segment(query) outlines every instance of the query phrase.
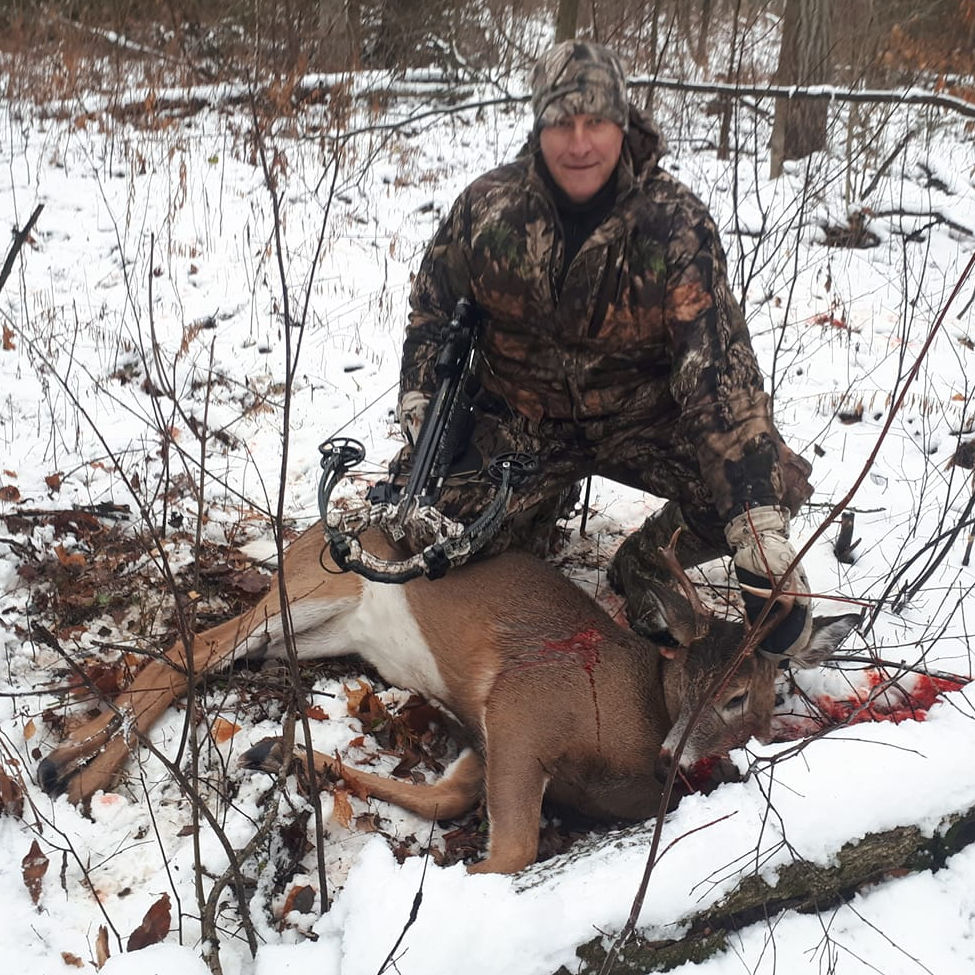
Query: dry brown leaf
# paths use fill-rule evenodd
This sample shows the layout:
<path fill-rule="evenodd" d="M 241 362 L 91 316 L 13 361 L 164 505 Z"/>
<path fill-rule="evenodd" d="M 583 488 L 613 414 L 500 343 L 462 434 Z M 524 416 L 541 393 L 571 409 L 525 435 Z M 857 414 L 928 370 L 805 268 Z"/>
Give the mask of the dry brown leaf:
<path fill-rule="evenodd" d="M 19 491 L 14 485 L 5 485 L 0 488 L 0 501 L 17 503 L 22 499 Z"/>
<path fill-rule="evenodd" d="M 23 817 L 24 805 L 23 792 L 19 782 L 0 769 L 0 814 L 6 814 L 19 818 Z"/>
<path fill-rule="evenodd" d="M 60 563 L 67 567 L 84 567 L 86 563 L 84 555 L 80 553 L 68 553 L 63 545 L 59 545 L 55 547 L 55 553 Z"/>
<path fill-rule="evenodd" d="M 36 732 L 36 727 L 33 717 L 25 725 L 23 734 L 25 740 L 31 740 L 34 736 Z"/>
<path fill-rule="evenodd" d="M 81 958 L 71 953 L 62 950 L 61 957 L 65 964 L 71 967 L 82 968 L 84 964 Z"/>
<path fill-rule="evenodd" d="M 5 324 L 3 326 L 2 347 L 4 351 L 11 351 L 15 349 L 15 346 L 13 341 L 14 333 L 10 327 Z"/>
<path fill-rule="evenodd" d="M 271 576 L 255 569 L 249 569 L 233 574 L 230 579 L 231 583 L 242 592 L 253 595 L 262 593 L 269 588 Z"/>
<path fill-rule="evenodd" d="M 347 685 L 343 685 L 347 698 L 348 713 L 354 716 L 359 714 L 364 700 L 373 692 L 371 685 L 360 677 L 357 681 L 358 687 L 354 688 Z"/>
<path fill-rule="evenodd" d="M 341 789 L 336 789 L 333 793 L 333 802 L 332 819 L 345 828 L 349 828 L 353 818 L 353 811 L 350 800 L 350 794 L 347 790 Z"/>
<path fill-rule="evenodd" d="M 311 705 L 306 710 L 306 714 L 309 719 L 321 721 L 325 721 L 329 720 L 329 715 L 318 705 Z"/>
<path fill-rule="evenodd" d="M 313 909 L 316 893 L 315 888 L 306 885 L 293 887 L 289 892 L 286 898 L 282 913 L 283 918 L 293 911 L 300 913 L 310 913 Z"/>
<path fill-rule="evenodd" d="M 380 832 L 380 816 L 376 813 L 362 813 L 355 818 L 355 824 L 357 832 L 366 833 Z"/>
<path fill-rule="evenodd" d="M 22 871 L 24 883 L 34 904 L 38 905 L 42 889 L 43 878 L 48 868 L 49 860 L 41 851 L 35 838 L 28 853 L 22 861 Z"/>
<path fill-rule="evenodd" d="M 164 893 L 160 899 L 152 905 L 145 915 L 141 924 L 133 931 L 128 940 L 125 950 L 132 952 L 161 942 L 167 936 L 171 922 L 171 907 L 169 895 Z"/>
<path fill-rule="evenodd" d="M 60 490 L 62 483 L 63 475 L 62 471 L 46 476 L 44 480 L 49 489 L 56 492 Z"/>
<path fill-rule="evenodd" d="M 211 730 L 211 734 L 214 740 L 218 745 L 226 742 L 241 730 L 241 726 L 218 716 L 214 721 Z"/>
<path fill-rule="evenodd" d="M 102 925 L 99 928 L 95 943 L 95 963 L 96 969 L 101 969 L 107 961 L 110 956 L 110 951 L 108 939 L 108 932 L 106 926 Z"/>

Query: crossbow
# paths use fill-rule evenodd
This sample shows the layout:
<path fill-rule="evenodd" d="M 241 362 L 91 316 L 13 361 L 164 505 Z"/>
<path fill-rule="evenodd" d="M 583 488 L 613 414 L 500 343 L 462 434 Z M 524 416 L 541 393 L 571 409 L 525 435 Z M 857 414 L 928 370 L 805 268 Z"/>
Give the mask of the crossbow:
<path fill-rule="evenodd" d="M 501 527 L 512 493 L 538 470 L 533 455 L 507 452 L 492 459 L 486 471 L 496 490 L 483 512 L 468 526 L 449 518 L 435 507 L 456 457 L 466 446 L 472 408 L 470 393 L 476 350 L 477 324 L 473 303 L 462 297 L 443 333 L 443 339 L 433 372 L 438 386 L 427 408 L 414 449 L 410 471 L 402 486 L 393 478 L 377 483 L 369 490 L 364 504 L 343 509 L 330 504 L 333 490 L 346 473 L 365 459 L 365 447 L 352 438 L 332 438 L 319 445 L 322 471 L 317 498 L 325 535 L 332 558 L 341 570 L 352 570 L 372 581 L 400 583 L 424 574 L 431 579 L 442 577 L 450 567 L 463 564 L 489 543 Z M 421 537 L 435 539 L 419 552 L 400 560 L 381 559 L 363 548 L 359 538 L 368 527 L 379 527 L 392 541 L 402 540 L 411 525 L 419 528 Z"/>

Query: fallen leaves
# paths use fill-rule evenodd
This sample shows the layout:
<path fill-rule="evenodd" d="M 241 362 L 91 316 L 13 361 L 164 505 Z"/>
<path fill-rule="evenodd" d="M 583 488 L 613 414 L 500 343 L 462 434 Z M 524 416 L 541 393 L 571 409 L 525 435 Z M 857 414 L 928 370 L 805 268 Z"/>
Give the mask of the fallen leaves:
<path fill-rule="evenodd" d="M 306 885 L 300 885 L 292 888 L 287 895 L 282 911 L 284 917 L 293 912 L 304 914 L 311 913 L 314 906 L 316 891 L 313 887 Z"/>
<path fill-rule="evenodd" d="M 108 931 L 106 925 L 100 925 L 95 943 L 95 963 L 96 969 L 101 969 L 107 961 L 110 956 L 110 952 L 108 938 Z"/>
<path fill-rule="evenodd" d="M 348 713 L 353 716 L 358 716 L 362 711 L 364 703 L 370 696 L 374 696 L 372 686 L 367 682 L 361 678 L 357 680 L 357 686 L 343 685 L 347 700 Z"/>
<path fill-rule="evenodd" d="M 22 861 L 22 871 L 23 881 L 34 904 L 38 906 L 43 887 L 43 880 L 49 865 L 49 860 L 42 852 L 36 839 L 32 843 L 30 850 Z"/>
<path fill-rule="evenodd" d="M 84 555 L 78 552 L 68 553 L 63 544 L 58 544 L 54 550 L 59 562 L 67 568 L 83 568 L 86 564 L 86 559 Z"/>
<path fill-rule="evenodd" d="M 130 683 L 135 674 L 144 666 L 147 660 L 133 653 L 126 653 L 112 663 L 96 658 L 87 658 L 77 662 L 77 670 L 69 675 L 68 682 L 72 695 L 79 697 L 89 695 L 93 690 L 106 697 L 114 697 L 126 686 Z"/>
<path fill-rule="evenodd" d="M 332 792 L 333 802 L 332 819 L 346 829 L 350 828 L 354 815 L 350 799 L 350 792 L 344 789 L 337 788 Z"/>
<path fill-rule="evenodd" d="M 348 715 L 358 718 L 366 729 L 371 732 L 388 722 L 390 716 L 389 712 L 370 684 L 361 678 L 357 678 L 357 686 L 343 685 L 347 700 Z"/>
<path fill-rule="evenodd" d="M 216 744 L 222 744 L 228 741 L 241 730 L 240 726 L 228 720 L 218 716 L 214 721 L 211 727 L 211 735 Z"/>
<path fill-rule="evenodd" d="M 18 818 L 22 818 L 24 809 L 24 797 L 23 790 L 19 782 L 0 768 L 0 815 L 8 815 Z"/>
<path fill-rule="evenodd" d="M 161 942 L 167 936 L 171 923 L 171 902 L 168 894 L 164 893 L 150 908 L 146 913 L 141 924 L 130 934 L 126 947 L 127 951 L 132 952 Z"/>

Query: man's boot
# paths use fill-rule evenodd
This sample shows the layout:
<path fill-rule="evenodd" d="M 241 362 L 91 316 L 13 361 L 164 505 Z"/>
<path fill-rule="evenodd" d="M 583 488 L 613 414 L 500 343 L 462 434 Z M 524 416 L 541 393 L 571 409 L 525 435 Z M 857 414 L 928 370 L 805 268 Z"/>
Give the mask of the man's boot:
<path fill-rule="evenodd" d="M 612 588 L 626 599 L 625 612 L 632 628 L 643 635 L 658 638 L 666 629 L 651 588 L 653 584 L 673 587 L 674 581 L 669 571 L 660 560 L 658 549 L 668 545 L 675 531 L 680 528 L 681 532 L 676 549 L 677 560 L 683 568 L 689 568 L 729 553 L 726 545 L 706 541 L 689 528 L 678 503 L 669 500 L 663 507 L 648 518 L 641 527 L 626 538 L 617 551 L 607 569 L 607 580 Z"/>

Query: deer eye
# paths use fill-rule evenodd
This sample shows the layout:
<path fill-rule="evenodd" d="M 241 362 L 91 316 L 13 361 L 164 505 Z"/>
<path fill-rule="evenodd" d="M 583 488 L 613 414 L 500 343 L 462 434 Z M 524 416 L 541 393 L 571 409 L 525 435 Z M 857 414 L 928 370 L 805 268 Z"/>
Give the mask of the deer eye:
<path fill-rule="evenodd" d="M 746 691 L 731 698 L 725 703 L 724 708 L 727 710 L 740 710 L 745 704 L 748 697 L 748 692 Z"/>

